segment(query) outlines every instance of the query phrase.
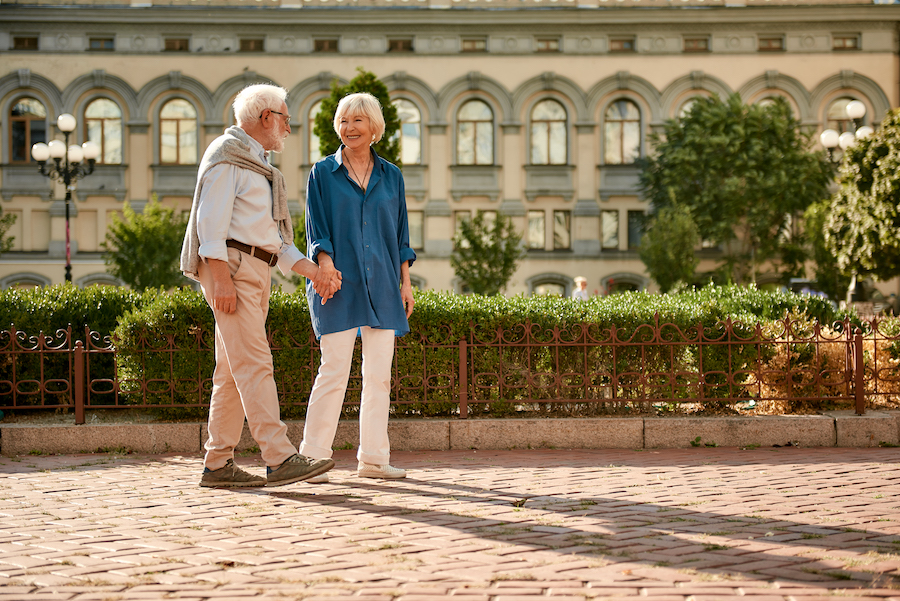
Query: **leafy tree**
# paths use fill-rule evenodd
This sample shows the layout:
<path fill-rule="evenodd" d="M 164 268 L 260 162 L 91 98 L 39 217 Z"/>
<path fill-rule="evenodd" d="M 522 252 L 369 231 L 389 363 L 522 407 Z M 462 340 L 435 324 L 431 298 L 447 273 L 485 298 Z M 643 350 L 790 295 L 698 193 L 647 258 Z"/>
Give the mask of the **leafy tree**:
<path fill-rule="evenodd" d="M 662 293 L 669 292 L 678 282 L 688 283 L 692 281 L 698 261 L 695 255 L 695 249 L 701 242 L 699 231 L 691 216 L 690 210 L 684 205 L 665 206 L 652 218 L 639 246 L 640 257 L 652 278 L 656 281 Z"/>
<path fill-rule="evenodd" d="M 827 294 L 829 298 L 836 302 L 844 300 L 851 280 L 851 275 L 843 271 L 838 265 L 838 260 L 834 252 L 828 245 L 826 238 L 826 224 L 830 214 L 830 200 L 824 200 L 813 204 L 804 212 L 805 237 L 809 246 L 812 260 L 815 264 L 814 273 L 817 289 Z"/>
<path fill-rule="evenodd" d="M 492 295 L 498 294 L 504 290 L 515 271 L 524 251 L 520 246 L 522 235 L 516 231 L 511 219 L 504 215 L 498 215 L 492 220 L 486 220 L 484 212 L 478 211 L 472 220 L 463 220 L 459 222 L 459 229 L 454 237 L 454 249 L 451 255 L 450 262 L 457 276 L 465 282 L 475 294 Z"/>
<path fill-rule="evenodd" d="M 399 137 L 395 136 L 400 124 L 396 108 L 391 102 L 387 87 L 372 73 L 359 66 L 357 75 L 345 86 L 340 86 L 336 79 L 331 83 L 331 95 L 322 100 L 322 105 L 315 119 L 314 132 L 319 137 L 319 149 L 322 156 L 333 154 L 341 144 L 340 139 L 334 130 L 333 123 L 338 104 L 343 97 L 352 93 L 365 92 L 372 94 L 380 102 L 385 122 L 385 131 L 381 140 L 373 146 L 377 154 L 382 158 L 401 167 Z"/>
<path fill-rule="evenodd" d="M 671 120 L 666 123 L 662 135 L 651 135 L 656 152 L 644 161 L 641 184 L 646 196 L 658 210 L 670 205 L 682 205 L 688 208 L 703 238 L 720 246 L 724 253 L 723 269 L 731 280 L 740 283 L 753 279 L 763 263 L 783 261 L 782 252 L 789 229 L 809 205 L 826 196 L 832 169 L 823 152 L 810 152 L 810 134 L 803 133 L 787 102 L 780 98 L 767 105 L 747 105 L 735 94 L 724 100 L 715 97 L 697 100 L 681 121 Z M 796 265 L 788 265 L 788 270 L 796 270 Z"/>
<path fill-rule="evenodd" d="M 17 215 L 8 213 L 4 215 L 0 209 L 0 253 L 11 251 L 14 241 L 14 237 L 6 235 L 15 222 L 17 217 Z"/>
<path fill-rule="evenodd" d="M 176 213 L 175 209 L 161 206 L 154 195 L 141 214 L 136 213 L 126 202 L 122 218 L 114 214 L 101 247 L 104 251 L 104 261 L 110 273 L 136 290 L 140 291 L 155 287 L 171 288 L 183 284 L 185 279 L 179 268 L 179 260 L 187 222 L 184 216 Z"/>
<path fill-rule="evenodd" d="M 840 171 L 839 190 L 834 194 L 825 227 L 826 247 L 835 254 L 838 269 L 845 273 L 855 273 L 859 276 L 871 276 L 879 280 L 886 280 L 900 274 L 900 178 L 900 109 L 889 112 L 876 132 L 846 150 Z"/>

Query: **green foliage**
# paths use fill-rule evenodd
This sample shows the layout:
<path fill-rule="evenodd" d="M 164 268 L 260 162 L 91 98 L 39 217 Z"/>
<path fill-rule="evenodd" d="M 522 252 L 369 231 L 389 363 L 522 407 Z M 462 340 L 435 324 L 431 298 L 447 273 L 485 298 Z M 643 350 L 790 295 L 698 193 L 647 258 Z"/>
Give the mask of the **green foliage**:
<path fill-rule="evenodd" d="M 804 214 L 805 236 L 811 253 L 811 257 L 815 265 L 814 274 L 817 289 L 827 294 L 833 301 L 838 302 L 845 299 L 852 275 L 841 270 L 838 264 L 838 259 L 833 249 L 828 246 L 826 226 L 831 209 L 831 201 L 825 200 L 811 205 Z"/>
<path fill-rule="evenodd" d="M 93 286 L 82 289 L 68 283 L 43 288 L 23 289 L 11 288 L 0 291 L 0 324 L 5 331 L 14 325 L 18 333 L 16 337 L 21 348 L 39 348 L 42 341 L 47 347 L 66 347 L 66 330 L 71 324 L 73 340 L 81 340 L 87 348 L 106 347 L 108 342 L 104 337 L 109 335 L 115 327 L 118 317 L 142 303 L 144 298 L 138 293 L 121 287 Z M 17 355 L 15 362 L 6 354 L 0 362 L 0 380 L 18 381 L 33 380 L 55 381 L 46 385 L 47 393 L 41 393 L 36 384 L 19 384 L 18 390 L 35 393 L 18 397 L 17 405 L 69 406 L 73 401 L 65 383 L 70 381 L 71 357 L 66 353 L 29 354 Z M 115 378 L 115 370 L 112 355 L 99 354 L 88 357 L 92 378 Z M 0 405 L 12 406 L 12 392 L 4 389 L 0 394 Z M 111 403 L 113 395 L 91 394 L 91 401 Z M 86 326 L 99 333 L 99 338 L 89 340 L 85 332 Z M 7 336 L 3 335 L 4 345 L 10 342 Z"/>
<path fill-rule="evenodd" d="M 478 348 L 469 351 L 469 407 L 471 416 L 503 416 L 517 411 L 528 398 L 531 410 L 549 415 L 627 412 L 650 408 L 646 399 L 693 399 L 703 395 L 707 409 L 720 407 L 718 399 L 746 396 L 746 374 L 758 361 L 770 358 L 766 346 L 751 342 L 759 322 L 767 325 L 790 314 L 829 323 L 841 317 L 825 299 L 732 286 L 707 288 L 668 295 L 629 293 L 580 301 L 549 296 L 460 295 L 417 290 L 416 309 L 410 320 L 411 333 L 398 340 L 394 366 L 393 415 L 415 417 L 455 416 L 460 395 L 458 380 L 461 339 Z M 72 325 L 77 330 L 87 324 L 104 335 L 119 321 L 111 338 L 119 356 L 115 367 L 110 354 L 90 356 L 90 378 L 119 378 L 120 404 L 149 405 L 164 418 L 203 418 L 207 412 L 214 364 L 214 319 L 201 293 L 189 289 L 149 290 L 142 295 L 122 288 L 61 285 L 44 289 L 0 291 L 0 318 L 31 335 Z M 305 297 L 274 290 L 271 298 L 268 325 L 283 417 L 302 418 L 320 358 L 310 324 Z M 0 380 L 69 380 L 71 367 L 67 353 L 0 361 Z M 358 410 L 361 359 L 355 355 L 344 415 L 353 417 Z M 696 338 L 700 327 L 707 338 L 725 337 L 730 346 L 685 346 L 675 353 L 671 342 Z M 35 395 L 32 405 L 69 406 L 67 393 Z M 92 394 L 93 407 L 115 404 L 114 394 Z M 556 346 L 553 342 L 576 340 L 586 335 L 586 346 Z M 735 321 L 734 333 L 726 337 L 724 321 Z M 694 374 L 701 364 L 707 375 L 702 384 Z M 0 405 L 11 406 L 11 396 L 0 393 Z M 620 343 L 616 348 L 594 344 L 613 339 Z M 504 341 L 525 343 L 497 345 L 501 334 Z M 664 373 L 682 374 L 668 382 Z"/>
<path fill-rule="evenodd" d="M 154 287 L 171 288 L 187 282 L 179 267 L 179 259 L 187 221 L 185 217 L 176 213 L 174 209 L 161 206 L 154 195 L 141 214 L 136 213 L 126 202 L 122 219 L 114 214 L 108 227 L 105 241 L 101 245 L 104 251 L 104 261 L 110 273 L 135 289 L 141 291 Z"/>
<path fill-rule="evenodd" d="M 372 73 L 358 67 L 358 73 L 346 86 L 340 86 L 336 78 L 331 85 L 331 94 L 322 100 L 322 105 L 315 119 L 314 132 L 318 137 L 321 156 L 331 155 L 339 148 L 341 141 L 334 129 L 333 120 L 340 100 L 345 96 L 353 93 L 364 92 L 370 93 L 380 102 L 385 123 L 385 130 L 382 139 L 372 147 L 380 157 L 396 165 L 401 168 L 399 139 L 394 135 L 400 127 L 400 122 L 386 86 Z"/>
<path fill-rule="evenodd" d="M 11 236 L 6 235 L 9 230 L 14 224 L 17 218 L 17 216 L 13 214 L 3 214 L 1 209 L 0 211 L 0 254 L 7 252 L 11 250 L 15 239 Z"/>
<path fill-rule="evenodd" d="M 657 209 L 673 205 L 688 207 L 703 238 L 720 246 L 723 251 L 723 266 L 730 280 L 739 283 L 754 279 L 762 264 L 768 261 L 785 263 L 784 243 L 791 235 L 790 226 L 810 204 L 826 196 L 832 169 L 823 152 L 810 152 L 810 137 L 802 131 L 787 102 L 780 98 L 768 105 L 747 105 L 735 94 L 724 100 L 714 97 L 696 100 L 690 111 L 680 120 L 668 120 L 662 133 L 650 136 L 656 152 L 644 161 L 641 183 L 647 197 Z M 782 271 L 795 272 L 798 258 L 791 255 L 789 265 L 782 265 Z"/>
<path fill-rule="evenodd" d="M 846 150 L 840 171 L 839 189 L 832 198 L 831 209 L 825 227 L 826 246 L 836 255 L 838 269 L 844 273 L 854 272 L 861 277 L 870 276 L 883 281 L 900 275 L 900 171 L 900 109 L 888 113 L 874 134 L 857 142 Z"/>
<path fill-rule="evenodd" d="M 478 211 L 472 220 L 463 220 L 458 223 L 459 228 L 454 238 L 454 249 L 450 258 L 450 262 L 457 276 L 465 282 L 475 294 L 492 295 L 498 294 L 504 290 L 515 271 L 524 251 L 520 246 L 522 235 L 516 231 L 511 219 L 504 215 L 498 215 L 490 224 L 482 211 Z"/>
<path fill-rule="evenodd" d="M 648 272 L 657 283 L 663 293 L 668 292 L 679 282 L 688 283 L 692 281 L 698 261 L 695 254 L 695 249 L 700 243 L 700 234 L 688 208 L 681 205 L 664 207 L 653 217 L 641 241 L 639 252 Z"/>
<path fill-rule="evenodd" d="M 113 340 L 118 352 L 118 378 L 126 404 L 149 404 L 159 406 L 157 413 L 163 417 L 204 417 L 207 411 L 214 364 L 214 320 L 212 312 L 201 293 L 187 287 L 169 293 L 151 294 L 144 304 L 122 315 L 113 335 Z M 175 404 L 193 406 L 189 409 L 172 409 Z"/>

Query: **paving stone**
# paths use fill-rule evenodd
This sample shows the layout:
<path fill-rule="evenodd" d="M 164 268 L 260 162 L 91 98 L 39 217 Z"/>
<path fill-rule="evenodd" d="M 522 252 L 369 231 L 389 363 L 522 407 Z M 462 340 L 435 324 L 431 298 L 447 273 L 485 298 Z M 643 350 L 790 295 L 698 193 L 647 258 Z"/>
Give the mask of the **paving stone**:
<path fill-rule="evenodd" d="M 743 598 L 805 601 L 839 592 L 843 598 L 897 598 L 900 532 L 900 449 L 700 449 L 654 450 L 556 450 L 395 452 L 391 460 L 409 469 L 410 478 L 393 482 L 363 481 L 349 475 L 326 486 L 298 484 L 273 490 L 200 489 L 195 480 L 203 465 L 199 455 L 130 455 L 87 466 L 84 456 L 28 457 L 33 469 L 14 462 L 3 467 L 4 498 L 0 500 L 0 600 L 11 599 L 6 590 L 28 590 L 27 598 L 105 600 L 113 589 L 122 601 L 163 598 L 210 600 L 296 598 L 496 601 L 521 598 L 725 600 Z M 238 457 L 244 469 L 262 470 L 257 457 Z M 354 465 L 353 451 L 337 451 L 338 465 Z"/>

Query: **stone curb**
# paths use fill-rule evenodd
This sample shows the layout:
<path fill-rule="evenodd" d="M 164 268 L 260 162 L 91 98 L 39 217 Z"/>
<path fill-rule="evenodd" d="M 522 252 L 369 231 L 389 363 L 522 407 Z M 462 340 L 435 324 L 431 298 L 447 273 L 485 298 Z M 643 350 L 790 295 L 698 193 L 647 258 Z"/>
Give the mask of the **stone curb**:
<path fill-rule="evenodd" d="M 694 446 L 741 447 L 795 444 L 805 447 L 874 447 L 900 444 L 900 412 L 876 411 L 859 417 L 851 411 L 834 411 L 818 415 L 697 418 L 619 418 L 535 419 L 421 420 L 398 420 L 388 423 L 392 449 L 397 451 L 482 449 L 487 450 L 538 448 L 592 449 L 688 448 Z M 207 437 L 206 423 L 161 423 L 155 424 L 51 425 L 0 424 L 0 453 L 4 456 L 108 452 L 118 449 L 150 454 L 171 452 L 200 454 Z M 335 448 L 357 448 L 359 432 L 358 421 L 341 421 L 333 444 Z M 303 421 L 287 421 L 289 438 L 298 443 L 302 439 Z M 245 425 L 237 451 L 253 450 L 257 446 Z"/>

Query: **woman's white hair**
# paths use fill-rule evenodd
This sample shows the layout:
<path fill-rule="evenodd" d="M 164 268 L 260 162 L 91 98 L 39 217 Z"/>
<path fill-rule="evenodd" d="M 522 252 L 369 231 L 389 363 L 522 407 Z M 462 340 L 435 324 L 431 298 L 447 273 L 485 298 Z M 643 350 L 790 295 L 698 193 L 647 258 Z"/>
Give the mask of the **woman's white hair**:
<path fill-rule="evenodd" d="M 236 121 L 239 125 L 243 123 L 248 124 L 259 118 L 260 114 L 266 109 L 277 111 L 285 100 L 288 92 L 285 88 L 269 84 L 254 84 L 243 89 L 236 97 L 233 103 L 233 108 Z"/>
<path fill-rule="evenodd" d="M 340 137 L 340 123 L 342 118 L 357 115 L 362 115 L 368 118 L 374 135 L 371 143 L 376 143 L 381 140 L 385 130 L 385 123 L 380 103 L 377 98 L 368 93 L 353 93 L 342 98 L 339 103 L 335 115 L 333 125 L 335 131 Z"/>

